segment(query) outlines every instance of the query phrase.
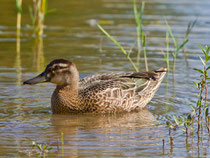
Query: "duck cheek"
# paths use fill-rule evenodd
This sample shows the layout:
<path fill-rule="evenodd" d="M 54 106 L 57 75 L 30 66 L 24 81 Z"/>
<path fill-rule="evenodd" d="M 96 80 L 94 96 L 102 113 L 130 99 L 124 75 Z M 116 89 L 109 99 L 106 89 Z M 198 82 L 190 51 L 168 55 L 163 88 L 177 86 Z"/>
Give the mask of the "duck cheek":
<path fill-rule="evenodd" d="M 53 77 L 52 79 L 51 77 L 51 82 L 58 85 L 63 85 L 64 83 L 63 79 L 60 77 Z"/>

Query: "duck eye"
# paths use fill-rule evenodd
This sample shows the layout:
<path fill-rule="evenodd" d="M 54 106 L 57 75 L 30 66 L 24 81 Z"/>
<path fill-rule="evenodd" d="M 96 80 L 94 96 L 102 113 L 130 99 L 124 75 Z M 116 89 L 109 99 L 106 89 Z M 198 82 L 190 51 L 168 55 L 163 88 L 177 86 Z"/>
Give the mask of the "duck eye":
<path fill-rule="evenodd" d="M 56 64 L 55 69 L 60 69 L 61 67 L 57 65 Z"/>

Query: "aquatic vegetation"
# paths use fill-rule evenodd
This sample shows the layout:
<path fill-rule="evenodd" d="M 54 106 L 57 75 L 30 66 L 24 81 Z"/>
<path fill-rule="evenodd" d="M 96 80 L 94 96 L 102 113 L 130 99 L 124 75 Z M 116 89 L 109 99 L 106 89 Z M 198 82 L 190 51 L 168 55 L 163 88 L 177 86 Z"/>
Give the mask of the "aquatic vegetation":
<path fill-rule="evenodd" d="M 145 2 L 142 2 L 141 8 L 139 12 L 137 9 L 136 0 L 133 0 L 133 5 L 134 13 L 136 24 L 136 32 L 137 38 L 136 36 L 137 42 L 137 48 L 138 46 L 137 53 L 137 63 L 140 64 L 141 47 L 143 47 L 144 57 L 145 61 L 145 65 L 146 71 L 149 71 L 147 62 L 146 49 L 145 45 L 146 41 L 146 36 L 144 35 L 142 27 L 143 19 L 142 20 L 145 4 Z"/>
<path fill-rule="evenodd" d="M 21 18 L 22 8 L 22 0 L 16 0 L 17 14 L 17 21 L 16 25 L 17 29 L 17 38 L 20 37 L 21 22 Z"/>
<path fill-rule="evenodd" d="M 121 44 L 114 39 L 114 37 L 113 37 L 104 29 L 103 28 L 101 25 L 97 24 L 97 25 L 102 32 L 109 38 L 114 42 L 112 43 L 115 43 L 120 49 L 127 58 L 134 68 L 136 72 L 139 72 L 139 68 L 137 66 L 130 57 L 130 53 L 125 50 Z"/>
<path fill-rule="evenodd" d="M 202 133 L 205 131 L 203 127 L 205 126 L 209 135 L 210 135 L 210 131 L 209 127 L 210 119 L 209 107 L 207 104 L 207 97 L 208 93 L 207 91 L 207 87 L 210 83 L 210 82 L 207 81 L 210 79 L 208 75 L 208 70 L 210 70 L 210 66 L 208 66 L 208 63 L 210 63 L 210 56 L 209 54 L 210 46 L 206 46 L 206 47 L 205 51 L 202 46 L 198 45 L 202 51 L 205 58 L 199 57 L 203 65 L 203 69 L 195 68 L 193 69 L 196 71 L 200 73 L 200 77 L 201 77 L 200 81 L 198 82 L 193 81 L 193 83 L 199 92 L 198 93 L 198 98 L 196 104 L 197 105 L 191 105 L 189 106 L 193 109 L 192 110 L 187 116 L 188 117 L 184 117 L 178 116 L 180 117 L 174 116 L 173 115 L 174 121 L 171 120 L 166 122 L 166 124 L 168 127 L 170 132 L 172 129 L 178 129 L 176 128 L 183 130 L 186 134 L 186 142 L 188 142 L 189 132 L 194 133 L 195 131 L 197 132 L 198 142 L 200 137 L 200 133 Z M 172 135 L 169 131 L 169 136 L 171 140 Z"/>
<path fill-rule="evenodd" d="M 34 141 L 32 141 L 32 146 L 30 150 L 21 149 L 20 152 L 25 154 L 29 156 L 30 157 L 33 155 L 39 155 L 41 157 L 46 157 L 46 154 L 54 148 L 49 147 L 49 144 L 45 143 L 38 143 Z"/>
<path fill-rule="evenodd" d="M 146 37 L 144 34 L 142 26 L 143 20 L 143 14 L 145 6 L 145 2 L 142 2 L 141 6 L 140 11 L 138 11 L 136 3 L 136 0 L 133 0 L 133 6 L 134 14 L 136 25 L 136 40 L 135 45 L 137 42 L 137 50 L 136 65 L 135 63 L 130 57 L 133 47 L 131 48 L 129 52 L 125 50 L 121 44 L 116 40 L 115 41 L 114 37 L 109 34 L 101 25 L 97 24 L 97 25 L 102 32 L 110 39 L 112 40 L 112 42 L 116 44 L 127 58 L 137 72 L 139 71 L 140 63 L 141 50 L 143 49 L 145 66 L 147 72 L 149 70 L 148 67 L 147 55 L 146 50 Z M 185 33 L 184 40 L 180 45 L 178 42 L 178 40 L 174 35 L 171 28 L 166 19 L 165 18 L 166 27 L 167 25 L 166 36 L 166 52 L 163 52 L 164 57 L 166 62 L 168 71 L 169 71 L 169 54 L 171 54 L 173 58 L 173 73 L 175 70 L 176 59 L 179 51 L 184 48 L 184 47 L 187 43 L 189 41 L 188 37 L 196 23 L 197 20 L 188 23 L 187 29 Z M 170 38 L 173 42 L 173 51 L 169 51 L 170 43 Z"/>
<path fill-rule="evenodd" d="M 167 121 L 166 124 L 169 128 L 169 132 L 170 144 L 170 151 L 172 154 L 173 150 L 173 141 L 172 130 L 176 128 L 175 127 L 170 121 Z"/>
<path fill-rule="evenodd" d="M 44 58 L 43 45 L 43 41 L 42 37 L 44 33 L 44 26 L 45 16 L 49 13 L 53 12 L 55 10 L 54 9 L 49 10 L 48 7 L 48 0 L 34 0 L 32 1 L 33 5 L 31 6 L 29 6 L 29 12 L 32 22 L 32 27 L 28 27 L 31 28 L 32 28 L 33 34 L 34 35 L 31 35 L 36 37 L 34 41 L 35 41 L 34 51 L 36 55 L 34 55 L 35 59 L 36 60 L 34 60 L 37 67 L 37 71 L 40 72 L 44 64 Z M 20 85 L 21 71 L 21 55 L 20 51 L 21 43 L 21 24 L 22 4 L 22 0 L 16 0 L 17 12 L 17 28 L 16 49 L 17 55 L 16 62 L 15 66 L 16 65 L 18 73 L 17 79 L 18 81 L 18 85 Z"/>
<path fill-rule="evenodd" d="M 35 36 L 42 36 L 43 34 L 44 28 L 44 24 L 45 16 L 49 13 L 53 12 L 55 10 L 49 10 L 48 7 L 48 0 L 33 0 L 33 6 L 29 6 L 29 13 L 32 21 L 32 25 L 34 32 Z M 20 34 L 21 24 L 22 5 L 22 0 L 16 0 L 17 16 L 17 25 L 16 23 L 17 29 L 17 35 Z"/>
<path fill-rule="evenodd" d="M 171 54 L 173 58 L 173 73 L 175 70 L 176 59 L 179 51 L 184 48 L 184 47 L 188 42 L 189 41 L 188 37 L 196 23 L 197 20 L 192 21 L 194 22 L 189 22 L 185 34 L 183 41 L 181 44 L 178 44 L 178 42 L 177 37 L 176 39 L 173 33 L 171 28 L 166 19 L 165 18 L 166 27 L 167 25 L 166 36 L 166 52 L 163 52 L 164 57 L 167 65 L 168 71 L 169 69 L 169 54 L 170 38 L 170 36 L 173 42 L 173 52 L 172 50 Z"/>
<path fill-rule="evenodd" d="M 20 37 L 21 33 L 20 35 L 21 31 L 21 21 L 22 5 L 22 0 L 16 0 L 17 14 L 16 32 L 16 61 L 15 65 L 17 69 L 16 68 L 17 76 L 17 85 L 20 85 L 21 83 L 21 76 L 22 72 L 21 67 L 20 49 Z"/>
<path fill-rule="evenodd" d="M 147 71 L 149 71 L 148 67 L 146 51 L 146 37 L 143 32 L 142 25 L 142 21 L 143 13 L 145 5 L 145 4 L 143 1 L 142 3 L 140 11 L 137 10 L 136 0 L 133 0 L 134 18 L 135 16 L 136 26 L 136 32 L 137 50 L 137 58 L 136 63 L 131 59 L 130 55 L 132 52 L 133 47 L 132 46 L 129 52 L 125 50 L 121 44 L 116 40 L 115 40 L 113 36 L 110 35 L 101 25 L 97 24 L 97 25 L 102 32 L 111 40 L 112 40 L 112 42 L 116 44 L 122 52 L 127 58 L 134 68 L 136 72 L 139 72 L 140 60 L 141 51 L 141 47 L 143 48 L 145 63 L 146 72 Z M 136 43 L 135 41 L 134 43 Z"/>
<path fill-rule="evenodd" d="M 200 129 L 200 128 L 202 124 L 203 117 L 205 117 L 206 122 L 206 126 L 208 130 L 208 131 L 210 135 L 209 126 L 209 108 L 207 104 L 207 96 L 208 94 L 207 89 L 207 85 L 210 84 L 208 81 L 210 78 L 208 76 L 208 71 L 210 68 L 207 64 L 210 60 L 209 49 L 210 51 L 210 46 L 206 46 L 206 50 L 204 50 L 202 46 L 198 45 L 202 51 L 205 57 L 205 59 L 203 59 L 199 56 L 200 59 L 203 65 L 203 69 L 194 68 L 194 70 L 200 73 L 201 81 L 199 82 L 193 82 L 195 86 L 196 86 L 199 91 L 199 95 L 198 93 L 199 98 L 198 98 L 196 107 L 193 108 L 198 112 L 196 116 L 198 117 L 198 126 L 197 133 L 199 133 Z"/>
<path fill-rule="evenodd" d="M 48 143 L 39 143 L 35 141 L 32 141 L 30 149 L 26 149 L 22 148 L 19 152 L 24 154 L 25 155 L 30 156 L 28 157 L 34 156 L 47 157 L 48 155 L 48 153 L 53 153 L 58 154 L 60 150 L 60 145 L 61 147 L 61 157 L 64 157 L 64 140 L 63 136 L 64 136 L 63 132 L 61 132 L 60 137 L 60 142 L 61 143 L 57 142 L 57 150 L 53 149 L 52 145 Z"/>
<path fill-rule="evenodd" d="M 31 7 L 29 7 L 29 11 L 32 22 L 32 27 L 33 25 L 35 35 L 38 36 L 38 37 L 43 35 L 44 28 L 44 24 L 45 16 L 49 13 L 53 11 L 54 10 L 48 10 L 48 0 L 36 0 L 38 1 L 33 1 L 33 6 Z"/>
<path fill-rule="evenodd" d="M 20 39 L 21 25 L 21 20 L 22 6 L 22 0 L 16 0 L 17 15 L 16 30 L 16 39 L 17 37 L 16 51 L 19 52 L 20 50 Z"/>

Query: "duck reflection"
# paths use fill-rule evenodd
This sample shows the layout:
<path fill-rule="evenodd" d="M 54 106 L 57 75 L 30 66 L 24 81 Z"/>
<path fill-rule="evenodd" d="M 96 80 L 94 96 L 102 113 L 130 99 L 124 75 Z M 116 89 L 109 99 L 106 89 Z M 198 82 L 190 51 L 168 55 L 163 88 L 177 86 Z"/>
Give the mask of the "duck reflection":
<path fill-rule="evenodd" d="M 106 144 L 111 147 L 114 144 L 119 143 L 119 139 L 123 141 L 127 139 L 134 138 L 133 140 L 138 139 L 140 133 L 145 133 L 142 135 L 147 135 L 147 131 L 151 128 L 147 128 L 159 123 L 148 109 L 142 109 L 141 111 L 129 113 L 105 114 L 82 114 L 60 115 L 55 114 L 51 116 L 51 121 L 53 129 L 59 136 L 62 132 L 64 135 L 64 151 L 65 155 L 68 155 L 72 157 L 76 157 L 81 154 L 81 148 L 89 148 L 93 147 L 98 153 L 102 153 L 96 148 L 102 145 Z M 123 144 L 119 144 L 120 146 Z"/>
<path fill-rule="evenodd" d="M 142 111 L 127 113 L 105 114 L 92 114 L 94 113 L 85 114 L 58 115 L 55 114 L 51 116 L 51 121 L 53 129 L 59 136 L 62 132 L 64 135 L 64 152 L 65 156 L 76 157 L 81 156 L 84 150 L 88 152 L 92 149 L 90 152 L 97 152 L 100 156 L 104 155 L 100 147 L 103 146 L 103 150 L 111 150 L 115 146 L 125 146 L 126 144 L 125 142 L 126 140 L 131 143 L 131 139 L 134 144 L 139 140 L 139 137 L 148 135 L 147 133 L 151 130 L 151 126 L 158 124 L 158 122 L 149 110 L 145 109 L 140 110 Z M 58 146 L 62 146 L 60 142 Z"/>
<path fill-rule="evenodd" d="M 158 124 L 158 122 L 154 117 L 150 111 L 146 109 L 142 109 L 141 111 L 129 113 L 106 114 L 81 114 L 61 115 L 52 115 L 51 118 L 51 122 L 55 130 L 60 133 L 63 132 L 65 136 L 78 134 L 77 133 L 79 128 L 85 131 L 90 131 L 94 129 L 102 129 L 106 132 L 112 131 L 112 130 L 116 132 L 117 130 L 128 129 L 133 129 L 143 127 L 149 127 L 152 125 Z"/>

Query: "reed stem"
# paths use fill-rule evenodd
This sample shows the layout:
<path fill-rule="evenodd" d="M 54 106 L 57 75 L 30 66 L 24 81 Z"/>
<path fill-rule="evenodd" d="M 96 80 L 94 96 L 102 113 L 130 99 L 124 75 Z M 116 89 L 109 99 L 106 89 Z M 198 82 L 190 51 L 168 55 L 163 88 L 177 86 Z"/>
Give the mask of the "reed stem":
<path fill-rule="evenodd" d="M 37 27 L 37 33 L 36 31 L 37 36 L 42 36 L 43 34 L 43 29 L 44 15 L 45 1 L 46 0 L 39 0 L 37 6 L 38 6 L 38 10 L 37 15 L 38 13 L 37 18 L 37 22 L 36 25 L 37 23 L 36 29 Z"/>
<path fill-rule="evenodd" d="M 162 148 L 162 152 L 164 156 L 165 153 L 165 141 L 166 140 L 162 139 L 162 144 L 163 142 Z"/>
<path fill-rule="evenodd" d="M 22 4 L 22 0 L 16 0 L 17 10 L 17 16 L 16 31 L 16 54 L 17 52 L 16 57 L 16 64 L 17 70 L 16 68 L 17 74 L 17 85 L 20 86 L 21 84 L 21 73 L 22 75 L 21 69 L 21 65 L 20 50 L 20 44 L 21 40 L 20 42 L 21 25 L 21 20 Z"/>
<path fill-rule="evenodd" d="M 146 48 L 145 41 L 146 43 L 146 38 L 143 34 L 142 40 L 143 46 L 144 55 L 145 65 L 146 71 L 149 71 L 148 67 L 147 58 L 146 52 Z"/>
<path fill-rule="evenodd" d="M 137 63 L 140 64 L 140 60 L 141 48 L 141 34 L 140 34 L 142 29 L 141 26 L 142 28 L 141 23 L 141 19 L 140 15 L 137 10 L 136 1 L 137 0 L 133 0 L 133 7 L 134 13 L 136 24 L 136 32 L 137 46 Z M 143 3 L 142 4 L 143 6 Z"/>
<path fill-rule="evenodd" d="M 61 132 L 61 156 L 64 157 L 64 134 L 65 133 Z"/>
<path fill-rule="evenodd" d="M 21 22 L 21 18 L 22 6 L 22 0 L 16 0 L 17 10 L 17 19 L 16 28 L 17 26 L 16 30 L 17 28 L 16 32 L 17 38 L 20 38 Z M 19 49 L 19 47 L 16 48 Z"/>

